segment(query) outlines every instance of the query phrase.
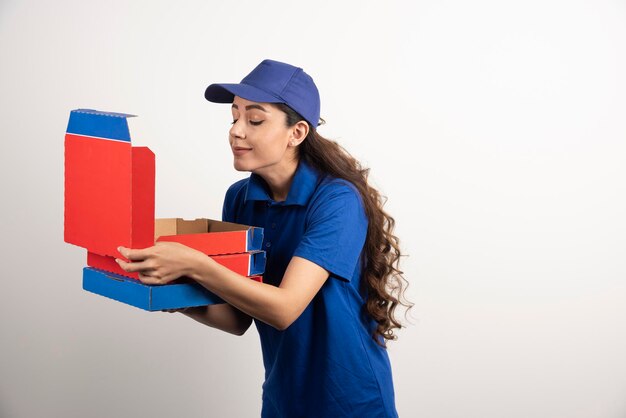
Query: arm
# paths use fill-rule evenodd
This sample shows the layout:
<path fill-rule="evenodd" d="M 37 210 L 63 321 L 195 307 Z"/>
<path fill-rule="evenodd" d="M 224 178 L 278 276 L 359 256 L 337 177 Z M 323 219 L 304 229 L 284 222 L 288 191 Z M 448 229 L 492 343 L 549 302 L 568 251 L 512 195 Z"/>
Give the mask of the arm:
<path fill-rule="evenodd" d="M 252 323 L 252 318 L 227 303 L 196 307 L 179 310 L 183 314 L 205 325 L 236 335 L 243 335 Z"/>
<path fill-rule="evenodd" d="M 287 267 L 281 283 L 280 287 L 254 281 L 219 264 L 204 254 L 178 243 L 163 242 L 146 249 L 127 249 L 119 246 L 120 253 L 135 262 L 128 262 L 116 259 L 122 269 L 128 272 L 139 272 L 139 280 L 145 284 L 157 285 L 166 284 L 179 277 L 187 275 L 228 303 L 186 309 L 181 312 L 203 324 L 237 335 L 242 335 L 250 325 L 253 317 L 258 319 L 280 330 L 286 329 L 304 310 L 329 276 L 328 271 L 307 259 L 294 256 Z"/>
<path fill-rule="evenodd" d="M 209 257 L 197 257 L 191 268 L 190 277 L 234 307 L 251 317 L 254 317 L 280 330 L 284 330 L 296 320 L 310 302 L 330 275 L 326 270 L 305 258 L 293 257 L 289 264 L 279 287 L 257 282 L 240 275 L 217 263 Z"/>
<path fill-rule="evenodd" d="M 118 248 L 121 254 L 134 262 L 115 259 L 126 272 L 140 272 L 139 279 L 144 284 L 165 284 L 181 276 L 190 277 L 243 313 L 260 320 L 280 330 L 286 329 L 298 318 L 320 289 L 331 273 L 338 278 L 349 280 L 353 273 L 366 237 L 367 221 L 358 192 L 343 188 L 329 193 L 324 199 L 320 198 L 317 210 L 313 210 L 311 221 L 284 274 L 279 287 L 253 281 L 226 268 L 200 252 L 178 243 L 168 242 L 157 242 L 154 247 L 139 249 Z M 206 314 L 198 313 L 198 320 L 213 318 L 207 323 L 214 323 L 216 317 L 207 309 Z M 227 329 L 239 328 L 223 325 Z"/>

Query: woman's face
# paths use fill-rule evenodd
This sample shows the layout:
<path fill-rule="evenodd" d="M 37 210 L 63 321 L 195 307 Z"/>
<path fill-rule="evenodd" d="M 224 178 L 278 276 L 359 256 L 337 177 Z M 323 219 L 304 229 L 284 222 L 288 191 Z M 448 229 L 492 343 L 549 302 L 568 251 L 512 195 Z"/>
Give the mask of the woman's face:
<path fill-rule="evenodd" d="M 234 166 L 237 171 L 266 172 L 274 167 L 279 167 L 280 163 L 294 156 L 293 137 L 294 127 L 286 127 L 286 114 L 273 104 L 254 102 L 235 96 L 231 109 L 233 120 L 232 126 L 229 131 L 229 141 L 234 157 Z"/>

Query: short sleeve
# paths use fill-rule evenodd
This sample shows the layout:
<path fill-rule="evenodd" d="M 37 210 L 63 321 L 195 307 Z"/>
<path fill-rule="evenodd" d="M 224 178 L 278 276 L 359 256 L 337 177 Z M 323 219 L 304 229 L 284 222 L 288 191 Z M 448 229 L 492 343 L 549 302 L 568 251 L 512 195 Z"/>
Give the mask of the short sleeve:
<path fill-rule="evenodd" d="M 368 222 L 359 193 L 353 186 L 343 183 L 332 183 L 327 190 L 315 198 L 310 209 L 303 236 L 293 255 L 307 259 L 327 270 L 331 275 L 350 282 L 356 268 L 365 242 Z"/>

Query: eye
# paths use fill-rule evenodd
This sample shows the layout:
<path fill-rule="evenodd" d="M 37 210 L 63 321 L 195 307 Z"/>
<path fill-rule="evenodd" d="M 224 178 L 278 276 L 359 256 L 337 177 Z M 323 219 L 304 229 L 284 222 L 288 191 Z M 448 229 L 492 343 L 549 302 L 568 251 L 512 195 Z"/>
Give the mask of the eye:
<path fill-rule="evenodd" d="M 235 124 L 237 121 L 237 119 L 236 119 L 232 121 L 231 124 Z"/>
<path fill-rule="evenodd" d="M 250 121 L 250 124 L 254 126 L 257 126 L 262 124 L 264 122 L 262 121 Z"/>

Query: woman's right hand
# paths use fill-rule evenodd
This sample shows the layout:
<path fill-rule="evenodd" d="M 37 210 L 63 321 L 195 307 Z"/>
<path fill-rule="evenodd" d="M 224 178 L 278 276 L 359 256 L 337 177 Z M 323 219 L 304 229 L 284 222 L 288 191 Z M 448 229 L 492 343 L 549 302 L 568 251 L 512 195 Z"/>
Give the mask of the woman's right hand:
<path fill-rule="evenodd" d="M 179 312 L 181 313 L 185 313 L 191 308 L 187 307 L 185 308 L 169 309 L 165 309 L 161 310 L 162 312 L 175 313 Z"/>
<path fill-rule="evenodd" d="M 173 313 L 181 313 L 187 316 L 192 318 L 196 316 L 201 315 L 207 310 L 207 306 L 198 306 L 194 307 L 190 307 L 171 309 L 165 309 L 161 310 L 162 312 Z"/>
<path fill-rule="evenodd" d="M 174 313 L 179 312 L 205 325 L 236 335 L 243 335 L 250 326 L 253 318 L 226 303 L 221 303 L 205 306 L 171 309 L 162 309 L 161 312 Z"/>

